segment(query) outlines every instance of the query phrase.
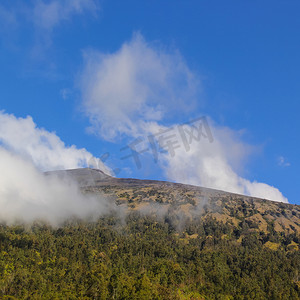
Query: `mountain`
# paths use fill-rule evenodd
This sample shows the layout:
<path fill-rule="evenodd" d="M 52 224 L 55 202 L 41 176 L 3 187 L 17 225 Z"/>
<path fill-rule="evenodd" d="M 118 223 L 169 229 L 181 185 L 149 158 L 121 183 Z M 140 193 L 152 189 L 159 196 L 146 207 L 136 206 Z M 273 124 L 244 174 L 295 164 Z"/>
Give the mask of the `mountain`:
<path fill-rule="evenodd" d="M 78 182 L 83 192 L 97 194 L 104 194 L 115 199 L 117 204 L 126 206 L 129 211 L 136 210 L 147 211 L 154 214 L 157 210 L 162 211 L 176 213 L 191 219 L 199 217 L 206 219 L 213 218 L 224 223 L 228 222 L 234 226 L 244 223 L 254 231 L 261 231 L 266 233 L 271 231 L 291 233 L 300 233 L 300 206 L 226 192 L 218 190 L 183 184 L 151 180 L 145 180 L 121 178 L 114 178 L 97 169 L 84 168 L 62 171 L 58 171 L 47 173 L 62 176 L 69 176 Z"/>
<path fill-rule="evenodd" d="M 202 299 L 238 299 L 242 300 L 259 299 L 300 299 L 300 259 L 299 206 L 239 195 L 195 186 L 159 181 L 115 178 L 95 169 L 77 169 L 63 171 L 47 172 L 44 176 L 56 176 L 77 181 L 83 194 L 90 194 L 100 201 L 105 200 L 111 209 L 97 219 L 81 219 L 74 217 L 55 227 L 41 221 L 30 224 L 0 224 L 0 299 L 126 299 L 130 300 L 153 299 Z"/>

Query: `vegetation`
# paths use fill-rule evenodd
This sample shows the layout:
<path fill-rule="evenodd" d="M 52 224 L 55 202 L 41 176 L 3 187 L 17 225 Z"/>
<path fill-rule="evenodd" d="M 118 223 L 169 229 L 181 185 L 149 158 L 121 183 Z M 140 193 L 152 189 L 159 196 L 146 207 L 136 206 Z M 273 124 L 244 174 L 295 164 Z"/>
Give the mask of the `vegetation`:
<path fill-rule="evenodd" d="M 62 227 L 54 228 L 43 223 L 36 223 L 29 227 L 22 225 L 14 226 L 0 225 L 0 299 L 7 299 L 296 299 L 300 298 L 300 274 L 299 237 L 297 233 L 278 232 L 271 230 L 266 233 L 253 228 L 253 223 L 241 222 L 237 227 L 230 223 L 220 222 L 213 218 L 182 219 L 175 215 L 166 215 L 159 220 L 153 216 L 141 214 L 135 210 L 126 216 L 125 220 L 113 214 L 101 218 L 94 223 L 77 220 L 68 221 Z"/>

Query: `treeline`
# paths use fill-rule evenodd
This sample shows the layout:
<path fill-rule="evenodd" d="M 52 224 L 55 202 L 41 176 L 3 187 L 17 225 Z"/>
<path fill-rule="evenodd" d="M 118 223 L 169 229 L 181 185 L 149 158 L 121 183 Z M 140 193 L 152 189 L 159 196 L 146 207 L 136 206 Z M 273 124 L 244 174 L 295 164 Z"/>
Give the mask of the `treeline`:
<path fill-rule="evenodd" d="M 36 223 L 29 227 L 0 225 L 0 299 L 7 299 L 224 299 L 300 299 L 300 259 L 298 247 L 299 239 L 298 234 L 288 235 L 272 231 L 268 234 L 254 230 L 243 222 L 237 227 L 230 224 L 223 224 L 213 219 L 184 221 L 172 216 L 165 216 L 159 221 L 153 217 L 131 213 L 124 221 L 113 215 L 101 218 L 95 223 L 73 220 L 56 229 L 42 223 Z"/>

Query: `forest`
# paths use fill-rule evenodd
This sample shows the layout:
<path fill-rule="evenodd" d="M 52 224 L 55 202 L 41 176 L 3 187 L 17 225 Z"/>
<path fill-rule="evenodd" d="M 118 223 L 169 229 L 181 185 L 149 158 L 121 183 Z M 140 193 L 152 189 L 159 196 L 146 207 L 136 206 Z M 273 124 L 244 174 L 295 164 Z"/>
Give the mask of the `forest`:
<path fill-rule="evenodd" d="M 62 226 L 53 227 L 43 222 L 36 222 L 30 225 L 0 225 L 0 299 L 7 299 L 300 299 L 300 259 L 298 247 L 299 241 L 299 234 L 278 233 L 271 228 L 268 233 L 254 231 L 246 222 L 241 222 L 238 227 L 217 221 L 213 218 L 188 220 L 179 220 L 175 215 L 166 215 L 159 219 L 150 215 L 144 215 L 136 211 L 122 217 L 114 213 L 101 217 L 95 222 L 74 219 L 66 221 Z"/>

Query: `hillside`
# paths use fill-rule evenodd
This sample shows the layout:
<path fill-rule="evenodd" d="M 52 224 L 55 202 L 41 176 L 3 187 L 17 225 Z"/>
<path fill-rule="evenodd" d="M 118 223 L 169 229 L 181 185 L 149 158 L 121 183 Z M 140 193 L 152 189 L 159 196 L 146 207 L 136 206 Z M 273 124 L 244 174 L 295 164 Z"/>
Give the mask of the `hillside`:
<path fill-rule="evenodd" d="M 124 179 L 111 177 L 98 170 L 89 169 L 79 169 L 75 170 L 68 170 L 68 176 L 72 176 L 80 185 L 83 192 L 109 196 L 116 201 L 117 205 L 124 205 L 130 210 L 146 211 L 150 214 L 155 214 L 158 210 L 180 215 L 183 217 L 191 219 L 200 217 L 205 219 L 211 217 L 219 221 L 237 226 L 242 222 L 246 223 L 249 227 L 256 231 L 262 231 L 266 233 L 273 229 L 277 232 L 296 233 L 300 233 L 300 206 L 251 197 L 196 186 L 152 180 Z"/>
<path fill-rule="evenodd" d="M 113 178 L 98 170 L 86 169 L 79 169 L 45 174 L 47 175 L 70 176 L 78 182 L 83 193 L 91 194 L 112 204 L 111 211 L 95 220 L 82 220 L 75 218 L 67 220 L 57 228 L 40 221 L 30 225 L 21 224 L 10 226 L 4 224 L 0 225 L 0 299 L 187 299 L 300 299 L 299 206 L 243 196 L 194 186 L 157 181 Z"/>

